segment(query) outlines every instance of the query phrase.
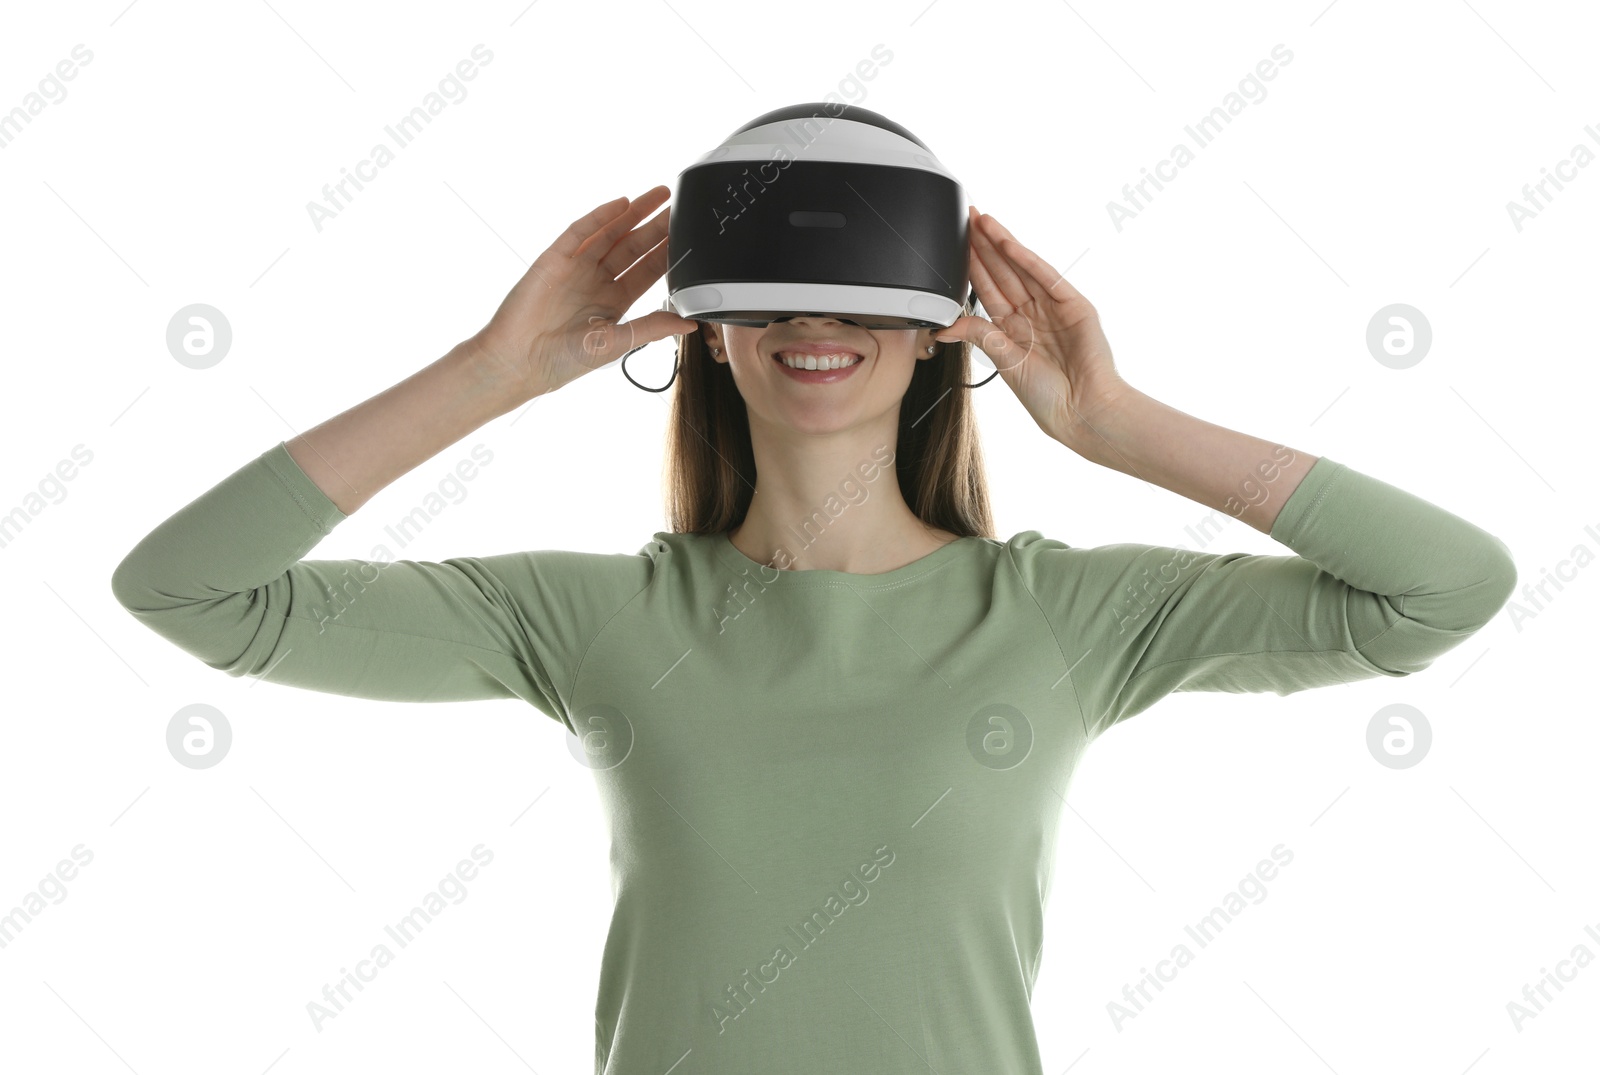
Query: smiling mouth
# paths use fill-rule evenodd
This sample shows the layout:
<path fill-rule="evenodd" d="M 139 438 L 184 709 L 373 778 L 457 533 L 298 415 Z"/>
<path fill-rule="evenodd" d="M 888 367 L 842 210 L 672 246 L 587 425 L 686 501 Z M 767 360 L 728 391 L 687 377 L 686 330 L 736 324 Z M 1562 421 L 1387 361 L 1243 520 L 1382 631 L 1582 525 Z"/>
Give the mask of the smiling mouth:
<path fill-rule="evenodd" d="M 843 352 L 822 355 L 796 352 L 779 351 L 774 353 L 774 359 L 792 368 L 798 369 L 821 370 L 844 368 L 862 362 L 862 356 L 853 353 Z"/>

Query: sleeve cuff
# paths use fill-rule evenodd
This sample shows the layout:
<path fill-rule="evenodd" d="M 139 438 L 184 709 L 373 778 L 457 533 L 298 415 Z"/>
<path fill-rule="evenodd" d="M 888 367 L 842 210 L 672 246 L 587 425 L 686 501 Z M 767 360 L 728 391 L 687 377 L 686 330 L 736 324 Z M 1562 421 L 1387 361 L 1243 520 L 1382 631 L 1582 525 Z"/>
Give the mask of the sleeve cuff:
<path fill-rule="evenodd" d="M 1324 455 L 1318 458 L 1286 501 L 1270 528 L 1270 537 L 1293 548 L 1297 538 L 1315 515 L 1329 491 L 1348 470 L 1346 466 Z"/>
<path fill-rule="evenodd" d="M 262 462 L 275 475 L 290 497 L 324 536 L 348 517 L 306 473 L 287 450 L 286 441 L 282 441 L 259 456 Z"/>

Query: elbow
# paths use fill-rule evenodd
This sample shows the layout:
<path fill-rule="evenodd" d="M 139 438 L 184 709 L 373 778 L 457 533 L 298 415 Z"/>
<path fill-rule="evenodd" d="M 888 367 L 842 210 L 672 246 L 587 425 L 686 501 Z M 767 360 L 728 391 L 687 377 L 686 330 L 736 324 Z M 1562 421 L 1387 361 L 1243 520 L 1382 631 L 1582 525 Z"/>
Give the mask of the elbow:
<path fill-rule="evenodd" d="M 1511 552 L 1503 541 L 1485 533 L 1481 552 L 1474 563 L 1467 581 L 1447 592 L 1439 594 L 1435 600 L 1410 612 L 1414 617 L 1434 627 L 1457 633 L 1463 638 L 1485 627 L 1505 607 L 1517 585 L 1517 568 Z"/>
<path fill-rule="evenodd" d="M 1470 571 L 1458 562 L 1451 567 L 1467 580 L 1437 592 L 1408 595 L 1391 606 L 1376 634 L 1355 647 L 1361 656 L 1386 675 L 1406 675 L 1428 668 L 1432 662 L 1487 626 L 1508 602 L 1517 584 L 1517 566 L 1507 545 L 1487 533 Z"/>
<path fill-rule="evenodd" d="M 1406 612 L 1421 624 L 1465 638 L 1490 624 L 1517 588 L 1517 564 L 1504 541 L 1486 533 L 1482 553 L 1468 576 L 1470 580 L 1440 594 L 1424 608 L 1406 608 Z"/>
<path fill-rule="evenodd" d="M 1486 535 L 1488 539 L 1485 546 L 1481 579 L 1466 590 L 1470 603 L 1469 611 L 1474 631 L 1488 624 L 1506 605 L 1516 588 L 1518 576 L 1515 560 L 1508 546 L 1496 536 Z"/>
<path fill-rule="evenodd" d="M 1403 615 L 1425 626 L 1466 635 L 1476 632 L 1493 620 L 1505 606 L 1516 588 L 1518 576 L 1515 560 L 1508 546 L 1494 535 L 1480 531 L 1480 539 L 1469 555 L 1456 554 L 1451 563 L 1439 565 L 1441 572 L 1448 571 L 1453 580 L 1449 587 L 1425 596 L 1416 595 L 1405 598 L 1400 608 Z"/>
<path fill-rule="evenodd" d="M 136 558 L 130 552 L 117 566 L 113 571 L 110 580 L 112 593 L 117 602 L 130 612 L 137 612 L 146 603 L 145 599 L 149 592 L 149 588 Z"/>
<path fill-rule="evenodd" d="M 266 637 L 261 630 L 265 608 L 254 601 L 254 593 L 221 594 L 213 597 L 194 596 L 186 587 L 172 587 L 132 554 L 112 571 L 111 588 L 116 601 L 147 629 L 210 666 L 236 676 L 243 653 L 256 641 Z"/>
<path fill-rule="evenodd" d="M 175 612 L 200 602 L 198 598 L 186 597 L 167 584 L 137 549 L 127 555 L 112 572 L 110 583 L 113 598 L 128 612 L 148 623 L 152 615 Z"/>

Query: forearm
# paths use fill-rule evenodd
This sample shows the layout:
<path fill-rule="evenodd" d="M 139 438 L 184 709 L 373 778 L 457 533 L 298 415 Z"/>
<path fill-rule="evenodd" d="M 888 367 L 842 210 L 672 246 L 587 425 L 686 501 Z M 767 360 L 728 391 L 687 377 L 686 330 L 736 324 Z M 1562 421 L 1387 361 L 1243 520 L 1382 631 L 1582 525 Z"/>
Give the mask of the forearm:
<path fill-rule="evenodd" d="M 1281 508 L 1319 457 L 1207 422 L 1169 406 L 1127 385 L 1113 402 L 1099 409 L 1079 435 L 1062 442 L 1086 459 L 1139 478 L 1234 517 L 1267 534 Z"/>
<path fill-rule="evenodd" d="M 285 442 L 291 457 L 344 514 L 351 514 L 381 489 L 489 421 L 516 408 L 537 394 L 506 372 L 505 365 L 485 360 L 469 341 L 452 348 L 445 356 L 382 392 Z"/>

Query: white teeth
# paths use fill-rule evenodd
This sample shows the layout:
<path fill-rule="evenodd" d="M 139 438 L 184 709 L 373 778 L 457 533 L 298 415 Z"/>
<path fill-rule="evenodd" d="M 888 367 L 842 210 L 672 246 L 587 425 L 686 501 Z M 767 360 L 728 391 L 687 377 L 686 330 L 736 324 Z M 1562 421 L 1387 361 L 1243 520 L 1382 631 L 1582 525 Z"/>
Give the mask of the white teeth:
<path fill-rule="evenodd" d="M 777 356 L 785 365 L 799 369 L 835 369 L 854 364 L 860 360 L 860 356 L 847 353 L 824 355 L 803 354 L 779 352 Z"/>

